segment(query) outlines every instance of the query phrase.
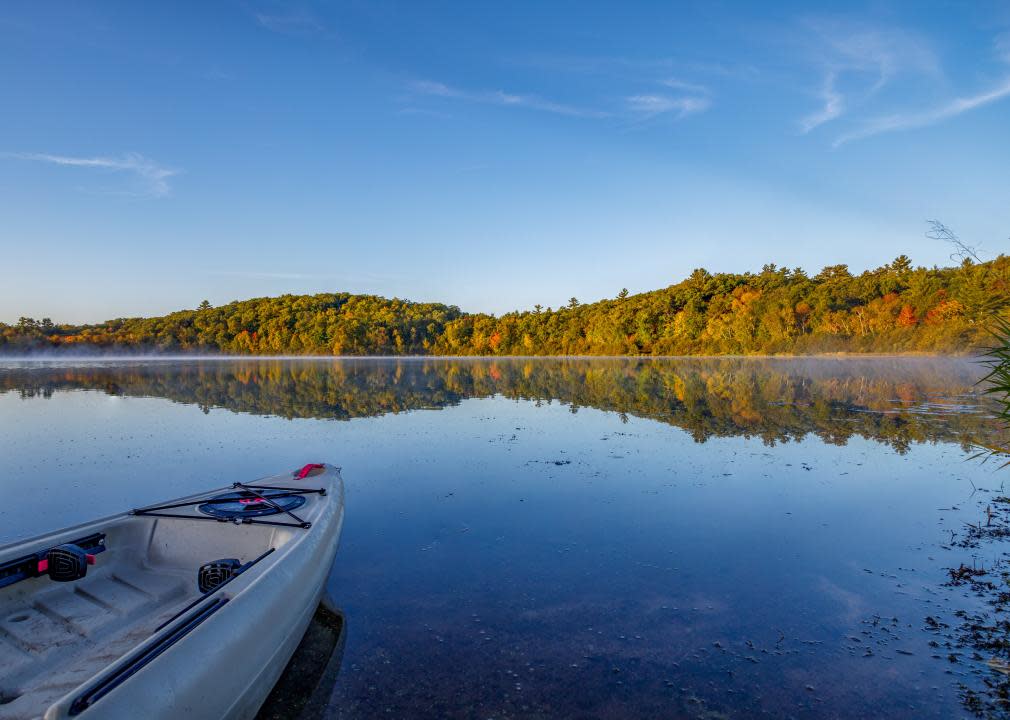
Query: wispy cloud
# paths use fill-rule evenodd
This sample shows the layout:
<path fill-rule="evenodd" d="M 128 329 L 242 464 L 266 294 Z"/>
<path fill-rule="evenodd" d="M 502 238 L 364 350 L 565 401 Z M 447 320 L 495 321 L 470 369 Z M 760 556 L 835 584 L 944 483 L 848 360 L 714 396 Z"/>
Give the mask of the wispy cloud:
<path fill-rule="evenodd" d="M 597 118 L 608 117 L 610 113 L 603 111 L 578 107 L 549 100 L 536 95 L 508 93 L 500 90 L 492 91 L 468 91 L 449 86 L 443 83 L 430 81 L 414 82 L 411 88 L 413 92 L 417 94 L 475 103 L 528 109 L 562 115 L 578 117 L 593 117 Z"/>
<path fill-rule="evenodd" d="M 679 94 L 673 95 L 667 92 L 646 92 L 625 97 L 626 110 L 639 121 L 652 119 L 661 116 L 669 116 L 677 120 L 706 111 L 712 106 L 709 90 L 706 86 L 677 78 L 671 77 L 660 80 L 657 84 L 665 88 L 675 91 Z"/>
<path fill-rule="evenodd" d="M 819 126 L 838 117 L 843 113 L 845 104 L 844 96 L 836 90 L 836 75 L 835 71 L 829 71 L 825 77 L 821 95 L 823 102 L 823 108 L 802 118 L 800 124 L 802 132 L 807 133 Z"/>
<path fill-rule="evenodd" d="M 958 97 L 923 110 L 901 113 L 894 113 L 869 119 L 854 130 L 838 137 L 832 145 L 836 148 L 849 142 L 885 133 L 924 127 L 953 118 L 970 111 L 992 104 L 1010 96 L 1010 74 L 1005 74 L 1003 78 L 987 89 L 970 95 Z M 1004 34 L 994 40 L 994 52 L 997 59 L 1005 64 L 1010 64 L 1010 35 Z"/>
<path fill-rule="evenodd" d="M 694 97 L 690 96 L 674 97 L 666 95 L 648 94 L 631 96 L 626 99 L 628 110 L 641 118 L 646 119 L 671 113 L 677 120 L 707 110 L 710 106 L 710 100 L 706 97 Z"/>
<path fill-rule="evenodd" d="M 867 122 L 859 129 L 839 137 L 832 145 L 836 148 L 846 143 L 884 133 L 929 126 L 967 112 L 993 103 L 1010 96 L 1010 78 L 1007 78 L 993 88 L 971 96 L 957 98 L 938 107 L 915 113 L 897 114 L 876 118 Z"/>
<path fill-rule="evenodd" d="M 667 78 L 660 81 L 659 84 L 671 89 L 699 95 L 708 95 L 709 91 L 707 87 L 703 85 L 682 80 L 678 78 Z"/>
<path fill-rule="evenodd" d="M 842 116 L 852 106 L 856 106 L 881 90 L 901 73 L 935 75 L 939 73 L 939 64 L 930 44 L 917 34 L 898 29 L 873 27 L 854 24 L 843 21 L 818 19 L 803 22 L 805 35 L 812 44 L 808 53 L 815 65 L 820 67 L 823 76 L 818 95 L 822 107 L 800 118 L 799 124 L 801 131 L 807 133 Z M 843 79 L 847 81 L 848 95 L 839 88 Z"/>
<path fill-rule="evenodd" d="M 1010 32 L 1005 32 L 995 38 L 994 47 L 996 56 L 1003 62 L 1010 64 Z"/>
<path fill-rule="evenodd" d="M 277 14 L 255 13 L 254 18 L 261 27 L 272 32 L 291 35 L 302 35 L 315 33 L 325 30 L 324 26 L 316 19 L 305 11 L 291 14 Z"/>
<path fill-rule="evenodd" d="M 412 90 L 418 94 L 449 98 L 464 97 L 464 93 L 448 86 L 443 83 L 425 80 L 413 83 Z"/>
<path fill-rule="evenodd" d="M 422 81 L 414 83 L 411 88 L 414 94 L 467 102 L 528 109 L 573 117 L 630 119 L 636 121 L 647 120 L 664 114 L 679 119 L 707 110 L 712 104 L 705 87 L 673 79 L 656 83 L 668 88 L 693 93 L 674 95 L 666 92 L 637 94 L 625 97 L 622 104 L 611 109 L 595 109 L 564 104 L 535 95 L 509 93 L 502 91 L 466 91 L 440 82 Z"/>
<path fill-rule="evenodd" d="M 118 157 L 99 156 L 95 157 L 82 157 L 58 155 L 45 153 L 8 153 L 4 156 L 22 160 L 39 162 L 68 167 L 88 168 L 113 172 L 123 172 L 133 174 L 141 184 L 145 194 L 155 197 L 164 197 L 170 194 L 171 190 L 168 180 L 178 174 L 178 170 L 162 167 L 150 159 L 138 153 L 127 153 Z"/>

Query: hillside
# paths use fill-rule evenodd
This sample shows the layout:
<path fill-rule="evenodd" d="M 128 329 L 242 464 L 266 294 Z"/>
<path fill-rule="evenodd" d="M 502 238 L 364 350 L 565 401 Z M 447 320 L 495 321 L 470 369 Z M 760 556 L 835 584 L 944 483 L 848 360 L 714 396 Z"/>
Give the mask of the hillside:
<path fill-rule="evenodd" d="M 686 279 L 665 289 L 585 304 L 574 299 L 566 306 L 494 315 L 464 313 L 454 306 L 342 293 L 254 299 L 176 312 L 163 317 L 119 319 L 96 325 L 74 326 L 23 318 L 15 325 L 0 324 L 0 352 L 17 353 L 68 349 L 246 354 L 383 355 L 660 355 L 849 352 L 968 352 L 988 342 L 984 320 L 993 313 L 1010 314 L 1010 257 L 946 268 L 914 268 L 903 255 L 888 265 L 853 276 L 844 265 L 828 266 L 812 278 L 802 271 L 767 265 L 759 273 L 713 274 L 699 268 Z"/>

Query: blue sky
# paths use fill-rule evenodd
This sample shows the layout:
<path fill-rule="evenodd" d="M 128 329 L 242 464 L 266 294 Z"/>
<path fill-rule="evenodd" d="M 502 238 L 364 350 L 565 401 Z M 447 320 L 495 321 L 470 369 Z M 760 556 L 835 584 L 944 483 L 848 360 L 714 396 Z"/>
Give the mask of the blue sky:
<path fill-rule="evenodd" d="M 1005 3 L 606 3 L 582 2 L 98 3 L 7 3 L 0 10 L 0 218 L 0 322 L 26 315 L 70 322 L 94 321 L 287 292 L 351 291 L 457 304 L 466 310 L 495 312 L 611 297 L 624 286 L 635 292 L 668 286 L 700 266 L 715 271 L 759 270 L 766 261 L 815 272 L 828 263 L 875 268 L 904 252 L 923 265 L 949 263 L 949 249 L 924 237 L 926 219 L 940 218 L 989 256 L 1007 250 L 1010 231 L 1010 7 Z"/>

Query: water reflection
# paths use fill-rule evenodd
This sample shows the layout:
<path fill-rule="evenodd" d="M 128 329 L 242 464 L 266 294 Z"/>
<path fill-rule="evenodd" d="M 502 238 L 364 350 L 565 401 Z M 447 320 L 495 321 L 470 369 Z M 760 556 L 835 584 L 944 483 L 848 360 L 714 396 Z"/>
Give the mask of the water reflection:
<path fill-rule="evenodd" d="M 345 618 L 342 612 L 330 610 L 320 605 L 286 668 L 256 716 L 256 720 L 317 720 L 325 716 L 330 697 L 339 674 L 346 639 Z"/>
<path fill-rule="evenodd" d="M 0 370 L 0 492 L 18 501 L 0 507 L 0 532 L 14 537 L 126 506 L 144 504 L 234 480 L 320 458 L 344 465 L 349 511 L 329 589 L 351 619 L 342 666 L 324 715 L 335 718 L 390 717 L 809 717 L 956 717 L 965 714 L 963 687 L 983 693 L 1000 671 L 955 638 L 961 615 L 991 610 L 969 585 L 949 585 L 949 569 L 977 562 L 992 570 L 992 549 L 959 545 L 968 523 L 1005 492 L 990 468 L 966 462 L 965 448 L 991 440 L 998 427 L 974 386 L 979 368 L 968 361 L 925 359 L 497 360 L 206 361 L 4 365 Z"/>
<path fill-rule="evenodd" d="M 23 397 L 49 397 L 56 391 L 97 390 L 113 395 L 160 397 L 181 403 L 284 418 L 348 419 L 458 405 L 463 399 L 499 396 L 542 403 L 563 402 L 575 413 L 583 406 L 656 420 L 682 428 L 700 443 L 712 437 L 758 437 L 770 445 L 815 435 L 826 443 L 843 444 L 855 436 L 881 441 L 902 452 L 915 442 L 955 442 L 965 447 L 996 442 L 995 404 L 987 404 L 975 385 L 983 370 L 975 361 L 926 358 L 728 359 L 526 359 L 268 360 L 102 363 L 68 366 L 45 363 L 12 364 L 0 369 L 0 391 L 16 391 Z"/>

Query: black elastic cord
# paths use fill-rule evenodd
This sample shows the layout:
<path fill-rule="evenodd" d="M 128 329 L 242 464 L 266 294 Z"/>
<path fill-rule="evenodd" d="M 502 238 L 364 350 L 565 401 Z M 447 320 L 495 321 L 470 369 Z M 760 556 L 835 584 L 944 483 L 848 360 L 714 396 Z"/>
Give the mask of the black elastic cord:
<path fill-rule="evenodd" d="M 132 510 L 130 514 L 141 517 L 168 518 L 204 521 L 211 521 L 223 523 L 252 524 L 257 524 L 284 527 L 293 527 L 301 529 L 306 529 L 312 524 L 270 521 L 247 517 L 226 518 L 206 516 L 168 513 L 162 513 L 144 510 Z"/>
<path fill-rule="evenodd" d="M 153 506 L 149 506 L 140 509 L 134 512 L 161 510 L 183 507 L 195 504 L 221 504 L 234 503 L 236 498 L 217 498 L 211 497 L 211 498 Z M 277 494 L 270 496 L 273 498 L 279 498 L 297 496 L 318 492 L 317 490 L 291 490 L 286 492 Z M 272 489 L 285 490 L 282 488 L 269 488 Z M 255 487 L 253 486 L 242 486 L 245 487 Z"/>
<path fill-rule="evenodd" d="M 245 485 L 241 483 L 234 483 L 233 488 L 241 485 L 247 488 L 253 488 L 263 490 L 280 490 L 289 492 L 292 494 L 315 494 L 326 495 L 326 488 L 293 488 L 272 486 L 254 485 Z"/>
<path fill-rule="evenodd" d="M 264 501 L 277 510 L 285 513 L 297 521 L 302 528 L 307 528 L 311 527 L 311 523 L 305 521 L 289 509 L 283 507 L 272 501 L 268 497 L 257 492 L 253 486 L 247 486 L 241 483 L 235 483 L 235 487 L 241 488 L 253 493 L 256 497 Z"/>
<path fill-rule="evenodd" d="M 284 497 L 311 494 L 326 495 L 326 488 L 290 488 L 269 486 L 249 485 L 237 482 L 232 484 L 232 488 L 241 488 L 249 490 L 280 490 L 285 494 L 278 494 L 270 497 Z M 130 511 L 135 514 L 151 511 L 176 508 L 199 504 L 214 504 L 234 502 L 235 498 L 225 498 L 205 497 L 192 500 L 166 504 L 145 506 Z M 260 497 L 257 493 L 252 493 Z"/>
<path fill-rule="evenodd" d="M 259 524 L 284 527 L 297 527 L 305 529 L 311 528 L 311 522 L 305 521 L 297 515 L 272 501 L 271 497 L 275 498 L 313 494 L 326 495 L 325 488 L 306 489 L 251 485 L 235 482 L 232 487 L 242 489 L 262 500 L 275 509 L 292 517 L 297 523 L 280 522 L 238 517 L 233 519 L 171 513 L 163 513 L 158 511 L 203 504 L 221 504 L 235 502 L 235 498 L 216 498 L 212 497 L 168 504 L 148 506 L 131 510 L 130 515 L 141 516 L 201 520 L 213 520 L 219 522 L 233 522 L 237 520 L 242 524 Z M 280 490 L 285 493 L 266 497 L 257 490 Z"/>

